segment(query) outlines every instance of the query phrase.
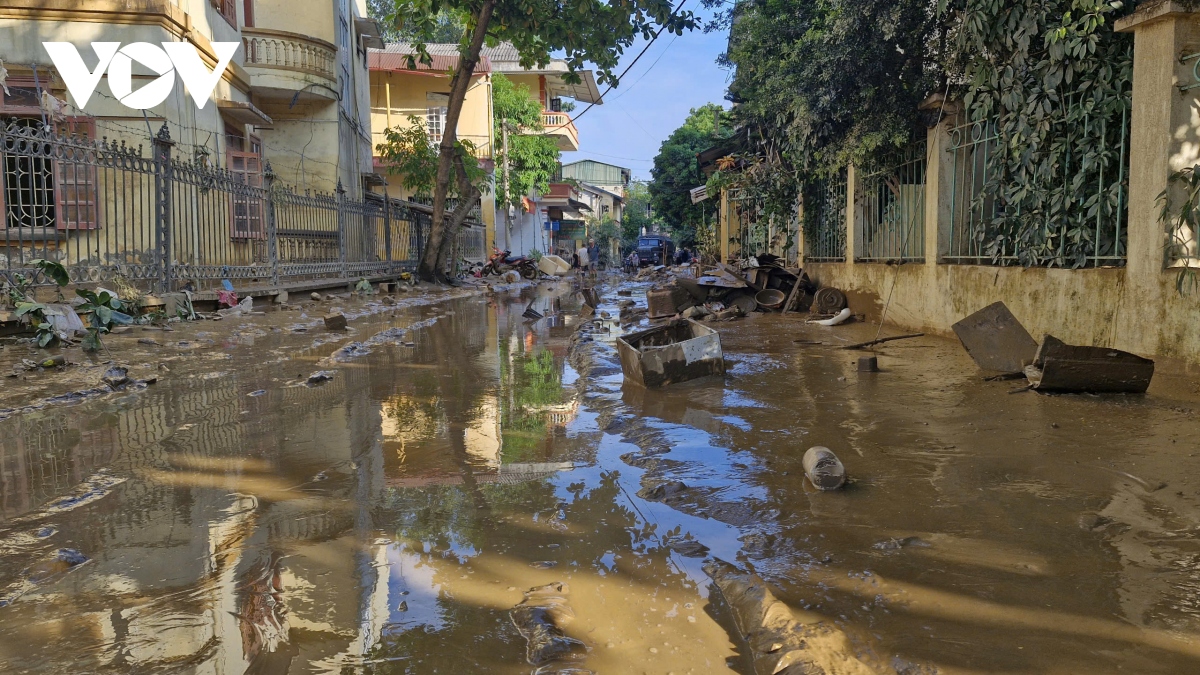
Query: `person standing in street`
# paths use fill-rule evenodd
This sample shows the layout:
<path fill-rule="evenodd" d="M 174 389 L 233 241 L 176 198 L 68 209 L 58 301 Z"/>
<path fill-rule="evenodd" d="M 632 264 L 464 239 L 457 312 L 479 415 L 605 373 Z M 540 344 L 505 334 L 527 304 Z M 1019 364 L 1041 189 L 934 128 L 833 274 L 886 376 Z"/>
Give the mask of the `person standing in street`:
<path fill-rule="evenodd" d="M 589 264 L 588 268 L 594 277 L 598 268 L 599 256 L 599 248 L 595 240 L 591 238 L 589 238 L 587 245 L 588 260 Z"/>

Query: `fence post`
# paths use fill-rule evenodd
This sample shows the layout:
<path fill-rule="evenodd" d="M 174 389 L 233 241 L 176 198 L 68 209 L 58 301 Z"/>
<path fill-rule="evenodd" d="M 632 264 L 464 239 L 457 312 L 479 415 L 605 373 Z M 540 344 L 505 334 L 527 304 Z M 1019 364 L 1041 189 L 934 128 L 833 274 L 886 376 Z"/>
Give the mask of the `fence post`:
<path fill-rule="evenodd" d="M 348 278 L 347 257 L 347 242 L 346 221 L 344 203 L 346 192 L 340 179 L 339 179 L 336 187 L 335 196 L 339 246 L 339 252 L 341 267 L 341 278 Z"/>
<path fill-rule="evenodd" d="M 159 273 L 160 292 L 170 292 L 172 279 L 171 260 L 171 199 L 172 195 L 171 178 L 171 148 L 176 144 L 170 137 L 168 125 L 165 120 L 158 132 L 152 139 L 153 161 L 155 176 L 155 243 L 160 262 Z"/>
<path fill-rule="evenodd" d="M 263 183 L 265 191 L 265 211 L 268 261 L 271 269 L 271 284 L 277 287 L 280 283 L 280 264 L 278 252 L 277 227 L 273 186 L 276 176 L 268 159 L 265 163 L 263 175 Z"/>
<path fill-rule="evenodd" d="M 858 224 L 861 220 L 859 211 L 858 200 L 861 178 L 858 167 L 853 164 L 848 164 L 847 171 L 846 187 L 847 191 L 844 230 L 845 228 L 845 265 L 854 265 L 858 243 Z"/>
<path fill-rule="evenodd" d="M 386 188 L 384 191 L 384 214 L 385 258 L 388 263 L 387 268 L 389 274 L 394 273 L 394 266 L 392 242 L 392 231 L 391 202 Z"/>
<path fill-rule="evenodd" d="M 938 265 L 950 251 L 952 225 L 951 198 L 953 190 L 954 172 L 956 159 L 952 147 L 950 127 L 954 125 L 958 118 L 951 115 L 927 131 L 927 157 L 924 209 L 925 245 L 924 254 L 926 265 Z"/>

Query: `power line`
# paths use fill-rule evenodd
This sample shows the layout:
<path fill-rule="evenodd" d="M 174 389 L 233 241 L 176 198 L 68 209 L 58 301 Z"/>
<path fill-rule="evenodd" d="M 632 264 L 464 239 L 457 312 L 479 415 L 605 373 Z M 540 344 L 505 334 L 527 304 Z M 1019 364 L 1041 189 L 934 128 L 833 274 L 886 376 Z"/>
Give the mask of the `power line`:
<path fill-rule="evenodd" d="M 655 33 L 652 38 L 638 54 L 635 58 L 616 79 L 618 81 L 628 73 L 637 62 L 648 50 L 660 36 L 662 31 L 662 27 Z M 592 103 L 571 121 L 576 121 L 596 105 L 596 103 Z M 672 15 L 677 14 L 688 0 L 680 0 L 679 3 L 672 12 Z M 604 95 L 611 91 L 615 85 L 611 85 L 600 95 L 601 101 Z"/>
<path fill-rule="evenodd" d="M 612 100 L 614 101 L 620 98 L 636 87 L 639 82 L 653 69 L 671 47 L 676 39 L 678 39 L 679 35 L 674 35 L 672 39 L 663 51 L 653 63 L 624 91 L 618 93 Z"/>

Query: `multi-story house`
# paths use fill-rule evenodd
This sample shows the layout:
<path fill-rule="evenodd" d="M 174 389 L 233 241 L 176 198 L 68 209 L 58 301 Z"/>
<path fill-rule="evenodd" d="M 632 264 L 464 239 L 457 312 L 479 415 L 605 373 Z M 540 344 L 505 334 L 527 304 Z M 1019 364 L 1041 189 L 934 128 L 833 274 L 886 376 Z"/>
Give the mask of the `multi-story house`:
<path fill-rule="evenodd" d="M 364 187 L 374 180 L 370 150 L 367 48 L 380 43 L 378 25 L 368 17 L 363 0 L 7 0 L 0 5 L 0 116 L 5 142 L 0 163 L 0 265 L 16 270 L 30 257 L 52 256 L 71 264 L 98 267 L 141 266 L 127 275 L 170 285 L 172 267 L 216 277 L 258 278 L 267 259 L 265 201 L 260 192 L 268 162 L 278 183 L 301 195 L 306 191 L 333 193 L 340 184 L 345 200 L 363 199 Z M 216 70 L 219 42 L 239 45 L 208 98 L 189 90 L 168 64 L 157 71 L 137 59 L 127 60 L 132 93 L 161 86 L 164 99 L 144 110 L 126 105 L 113 91 L 114 70 L 104 72 L 87 101 L 76 100 L 45 46 L 45 41 L 73 44 L 89 71 L 96 69 L 99 58 L 91 43 L 147 44 L 184 43 L 194 49 L 205 69 Z M 169 145 L 173 162 L 191 161 L 197 173 L 170 173 L 181 187 L 192 180 L 190 192 L 180 188 L 173 202 L 153 193 L 156 179 L 165 176 L 150 157 L 155 136 Z M 55 143 L 53 152 L 38 151 L 50 145 L 22 142 L 32 133 L 45 140 L 47 128 L 76 140 Z M 322 261 L 310 246 L 301 261 Z M 332 251 L 338 250 L 336 225 L 321 225 L 333 231 Z M 92 141 L 107 138 L 109 143 L 100 151 Z M 237 183 L 259 189 L 259 193 L 238 188 Z M 227 169 L 231 180 L 213 169 Z"/>
<path fill-rule="evenodd" d="M 414 190 L 403 189 L 401 177 L 392 174 L 379 155 L 378 146 L 384 142 L 386 129 L 409 127 L 414 116 L 424 124 L 431 144 L 439 144 L 445 131 L 451 72 L 459 65 L 458 44 L 428 44 L 427 49 L 433 60 L 428 66 L 415 59 L 415 51 L 409 43 L 394 43 L 369 52 L 370 86 L 369 96 L 375 171 L 382 181 L 373 188 L 377 193 L 386 191 L 389 197 L 412 198 Z M 457 137 L 474 145 L 476 158 L 489 173 L 494 169 L 493 157 L 494 133 L 492 120 L 491 65 L 486 56 L 481 58 L 473 73 L 457 126 Z M 486 254 L 485 244 L 495 240 L 495 219 L 494 192 L 488 187 L 481 196 L 480 213 L 484 229 L 481 235 L 469 230 L 467 257 L 478 258 Z"/>
<path fill-rule="evenodd" d="M 340 180 L 349 194 L 360 194 L 365 174 L 371 175 L 366 48 L 378 41 L 378 26 L 367 16 L 363 0 L 146 0 L 136 3 L 113 0 L 8 0 L 0 8 L 0 56 L 7 70 L 6 89 L 0 93 L 0 114 L 11 124 L 39 124 L 44 121 L 73 133 L 146 144 L 166 121 L 176 149 L 199 160 L 241 172 L 252 171 L 260 162 L 243 163 L 245 155 L 270 161 L 279 178 L 297 187 L 332 191 Z M 178 76 L 164 102 L 144 112 L 124 106 L 112 93 L 106 76 L 84 107 L 78 106 L 42 44 L 49 41 L 74 43 L 89 68 L 96 64 L 91 42 L 146 43 L 187 42 L 195 46 L 206 66 L 212 68 L 217 59 L 213 42 L 242 43 L 204 107 L 198 109 Z M 158 76 L 135 60 L 133 74 L 135 90 Z"/>

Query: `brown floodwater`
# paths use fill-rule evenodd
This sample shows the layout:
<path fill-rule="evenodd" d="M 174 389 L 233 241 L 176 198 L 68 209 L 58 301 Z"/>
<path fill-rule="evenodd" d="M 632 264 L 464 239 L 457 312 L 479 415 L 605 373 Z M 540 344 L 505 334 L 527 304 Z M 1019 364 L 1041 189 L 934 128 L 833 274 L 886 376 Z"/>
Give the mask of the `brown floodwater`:
<path fill-rule="evenodd" d="M 525 640 L 509 614 L 532 588 L 561 582 L 560 629 L 587 647 L 585 659 L 549 662 L 539 673 L 753 673 L 748 645 L 701 567 L 716 557 L 759 574 L 797 614 L 822 620 L 846 634 L 847 657 L 879 673 L 1187 673 L 1200 671 L 1200 427 L 1195 376 L 1167 366 L 1146 396 L 1050 396 L 1014 391 L 1018 382 L 986 382 L 955 341 L 930 337 L 891 343 L 878 351 L 881 373 L 856 373 L 856 356 L 835 346 L 874 337 L 874 326 L 806 327 L 801 316 L 760 315 L 718 326 L 730 366 L 728 376 L 649 391 L 623 386 L 607 324 L 575 354 L 568 354 L 580 320 L 567 284 L 488 296 L 462 295 L 439 303 L 343 301 L 354 321 L 344 336 L 317 327 L 322 307 L 110 337 L 110 348 L 136 378 L 159 377 L 148 387 L 57 401 L 51 380 L 4 380 L 0 416 L 0 673 L 532 673 Z M 818 493 L 804 479 L 800 456 L 811 445 L 828 445 L 842 458 L 852 481 L 840 492 Z M 687 486 L 661 502 L 647 489 L 677 481 Z M 74 366 L 84 390 L 106 365 Z M 521 315 L 531 304 L 549 318 L 531 323 Z M 331 380 L 309 385 L 308 375 L 330 370 Z"/>

